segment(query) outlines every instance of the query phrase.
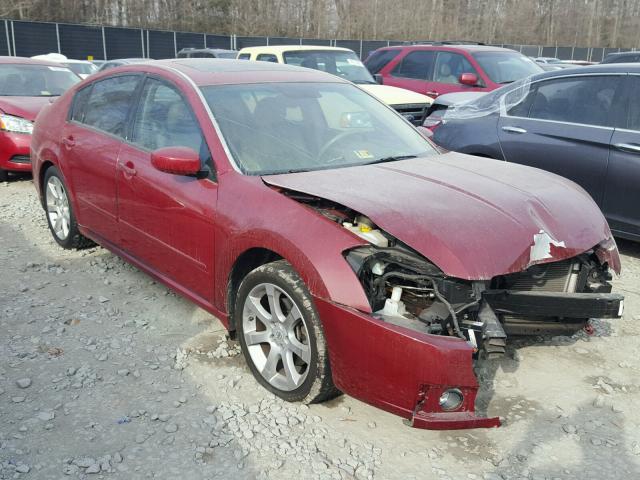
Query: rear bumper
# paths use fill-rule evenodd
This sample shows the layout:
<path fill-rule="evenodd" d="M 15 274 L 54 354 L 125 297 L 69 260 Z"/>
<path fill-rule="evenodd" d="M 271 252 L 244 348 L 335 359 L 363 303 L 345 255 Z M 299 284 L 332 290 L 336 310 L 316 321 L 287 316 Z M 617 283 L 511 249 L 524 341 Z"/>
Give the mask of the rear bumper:
<path fill-rule="evenodd" d="M 602 318 L 613 319 L 622 317 L 624 305 L 624 297 L 618 294 L 606 293 L 575 293 L 501 290 L 488 290 L 483 293 L 483 297 L 496 313 L 515 315 L 523 315 L 541 317 L 554 317 L 583 319 L 592 318 Z"/>
<path fill-rule="evenodd" d="M 29 172 L 33 169 L 29 159 L 30 151 L 31 135 L 0 131 L 0 169 L 19 172 Z"/>
<path fill-rule="evenodd" d="M 479 385 L 473 372 L 473 349 L 468 343 L 458 338 L 430 335 L 381 321 L 359 311 L 316 298 L 315 302 L 322 321 L 329 351 L 333 380 L 340 390 L 362 401 L 402 417 L 413 427 L 438 430 L 486 427 L 498 427 L 501 419 L 476 417 L 474 404 Z M 463 393 L 463 401 L 455 411 L 444 411 L 439 404 L 440 396 L 451 387 Z"/>

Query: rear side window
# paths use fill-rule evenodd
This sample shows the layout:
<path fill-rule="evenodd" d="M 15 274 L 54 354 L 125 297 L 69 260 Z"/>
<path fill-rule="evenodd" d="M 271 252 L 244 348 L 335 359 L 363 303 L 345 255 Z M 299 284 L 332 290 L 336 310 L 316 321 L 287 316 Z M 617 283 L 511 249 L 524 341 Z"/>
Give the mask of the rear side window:
<path fill-rule="evenodd" d="M 640 77 L 633 75 L 629 76 L 630 86 L 631 84 L 629 99 L 627 107 L 627 111 L 626 128 L 630 130 L 640 131 Z"/>
<path fill-rule="evenodd" d="M 108 133 L 119 136 L 124 137 L 129 109 L 135 100 L 134 93 L 138 85 L 140 76 L 126 76 L 110 78 L 94 83 L 86 105 L 86 111 L 84 115 L 83 123 Z"/>
<path fill-rule="evenodd" d="M 87 103 L 91 92 L 91 85 L 87 87 L 80 90 L 75 94 L 70 115 L 70 119 L 81 123 L 83 122 L 86 110 Z"/>
<path fill-rule="evenodd" d="M 239 55 L 238 54 L 238 59 L 241 60 L 250 60 L 250 54 L 248 53 L 243 53 Z"/>
<path fill-rule="evenodd" d="M 612 107 L 620 81 L 620 76 L 582 76 L 578 77 L 544 81 L 539 83 L 530 93 L 525 103 L 529 104 L 529 118 L 549 120 L 599 126 L 613 126 L 613 114 Z"/>
<path fill-rule="evenodd" d="M 432 51 L 414 51 L 405 56 L 392 72 L 393 76 L 422 80 L 427 80 L 432 77 L 433 67 L 435 62 L 436 52 Z"/>
<path fill-rule="evenodd" d="M 260 54 L 256 57 L 258 61 L 263 61 L 277 63 L 278 61 L 276 55 L 272 54 Z"/>
<path fill-rule="evenodd" d="M 400 49 L 393 49 L 391 50 L 379 50 L 374 52 L 369 56 L 365 62 L 365 65 L 369 71 L 373 74 L 379 73 L 390 61 L 397 57 L 400 52 Z"/>

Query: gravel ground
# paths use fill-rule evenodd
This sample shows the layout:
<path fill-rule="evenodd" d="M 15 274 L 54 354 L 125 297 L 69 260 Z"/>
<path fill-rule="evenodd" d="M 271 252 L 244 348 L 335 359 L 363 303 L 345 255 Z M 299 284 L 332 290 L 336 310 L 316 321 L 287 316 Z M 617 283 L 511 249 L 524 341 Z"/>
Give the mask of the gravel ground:
<path fill-rule="evenodd" d="M 504 426 L 498 429 L 443 432 L 409 429 L 398 418 L 345 396 L 321 405 L 306 406 L 282 402 L 257 385 L 246 366 L 236 343 L 228 340 L 219 321 L 101 248 L 65 252 L 53 242 L 30 180 L 22 178 L 0 185 L 0 467 L 0 479 L 132 478 L 343 479 L 640 479 L 640 343 L 640 245 L 621 241 L 624 273 L 615 283 L 615 291 L 626 294 L 626 313 L 621 321 L 594 321 L 595 334 L 532 339 L 509 349 L 507 359 L 479 366 L 482 388 L 479 404 L 487 414 L 504 416 Z"/>

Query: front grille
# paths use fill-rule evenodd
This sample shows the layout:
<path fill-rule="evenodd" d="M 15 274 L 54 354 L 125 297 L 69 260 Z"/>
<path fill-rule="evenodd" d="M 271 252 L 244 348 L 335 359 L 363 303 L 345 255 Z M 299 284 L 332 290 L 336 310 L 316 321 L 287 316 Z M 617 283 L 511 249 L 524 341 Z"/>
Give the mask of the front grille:
<path fill-rule="evenodd" d="M 23 164 L 27 164 L 31 163 L 30 156 L 28 155 L 14 155 L 10 160 L 10 162 L 14 163 Z"/>
<path fill-rule="evenodd" d="M 414 125 L 417 126 L 421 126 L 423 122 L 426 110 L 428 107 L 428 105 L 422 104 L 403 104 L 401 105 L 393 105 L 392 107 Z"/>

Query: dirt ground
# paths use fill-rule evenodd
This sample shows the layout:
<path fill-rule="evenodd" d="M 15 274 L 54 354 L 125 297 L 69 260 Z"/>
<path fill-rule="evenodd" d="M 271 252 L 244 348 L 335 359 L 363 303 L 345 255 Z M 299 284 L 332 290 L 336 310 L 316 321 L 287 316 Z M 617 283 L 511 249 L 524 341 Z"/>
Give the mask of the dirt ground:
<path fill-rule="evenodd" d="M 640 479 L 640 245 L 620 240 L 624 272 L 614 283 L 615 291 L 626 294 L 626 315 L 619 321 L 594 321 L 595 335 L 530 339 L 510 348 L 506 359 L 478 367 L 482 383 L 481 410 L 505 418 L 502 428 L 439 432 L 411 429 L 398 418 L 346 396 L 321 405 L 306 406 L 282 402 L 257 385 L 246 366 L 236 343 L 225 340 L 225 332 L 219 321 L 100 247 L 79 251 L 64 251 L 52 240 L 30 179 L 22 178 L 0 185 L 0 479 L 120 478 L 347 479 Z"/>

